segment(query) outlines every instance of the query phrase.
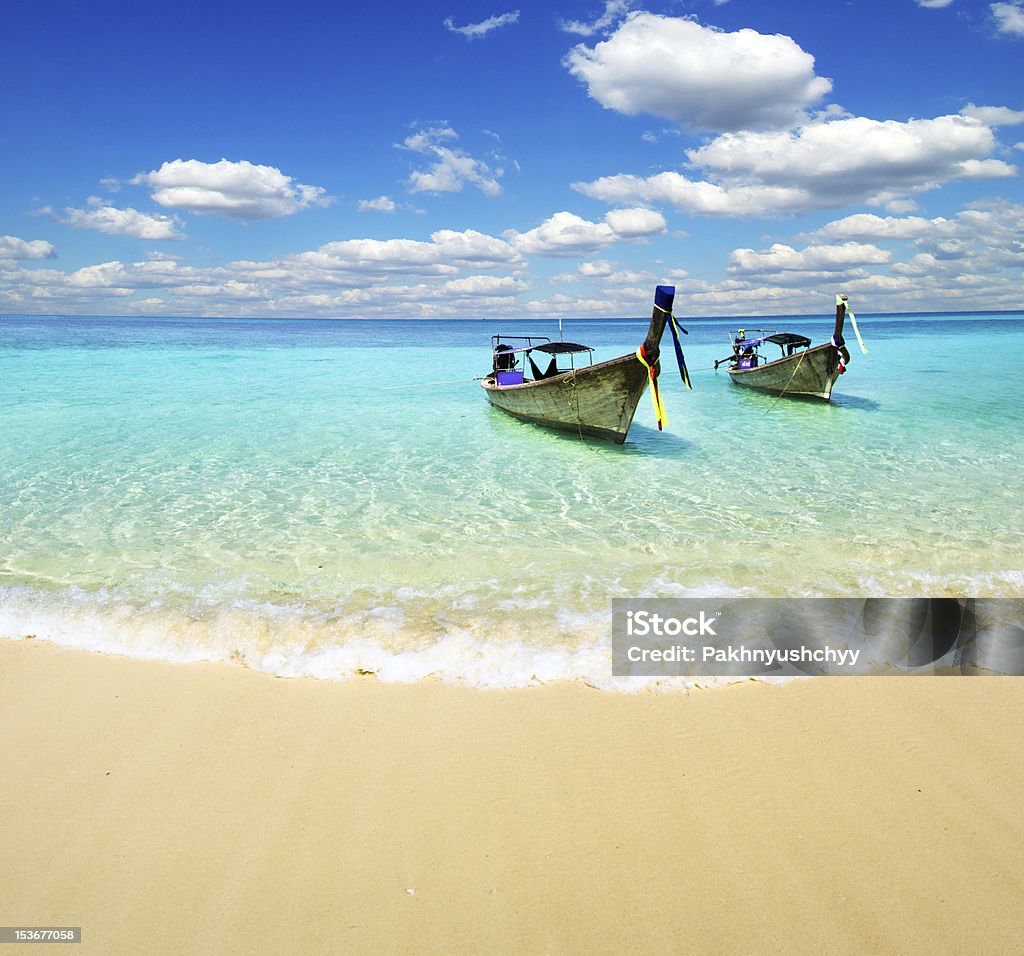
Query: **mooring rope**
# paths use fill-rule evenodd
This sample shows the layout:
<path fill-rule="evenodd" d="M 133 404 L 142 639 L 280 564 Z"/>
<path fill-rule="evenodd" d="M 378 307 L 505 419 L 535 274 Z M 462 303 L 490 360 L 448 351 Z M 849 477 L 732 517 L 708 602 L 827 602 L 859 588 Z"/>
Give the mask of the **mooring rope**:
<path fill-rule="evenodd" d="M 437 386 L 455 384 L 462 384 L 482 380 L 487 376 L 476 376 L 470 379 L 466 379 L 420 383 L 415 383 L 381 386 L 378 387 L 386 389 L 394 389 Z M 377 387 L 377 386 L 365 386 L 368 387 Z"/>
<path fill-rule="evenodd" d="M 582 424 L 577 393 L 576 369 L 574 367 L 561 382 L 564 387 L 567 383 L 570 387 L 570 391 L 568 401 L 569 408 L 575 407 L 579 437 L 583 442 Z"/>
<path fill-rule="evenodd" d="M 806 349 L 800 353 L 800 357 L 789 380 L 783 390 L 769 408 L 764 412 L 766 414 L 771 411 L 786 393 L 801 365 L 804 358 L 810 349 Z"/>

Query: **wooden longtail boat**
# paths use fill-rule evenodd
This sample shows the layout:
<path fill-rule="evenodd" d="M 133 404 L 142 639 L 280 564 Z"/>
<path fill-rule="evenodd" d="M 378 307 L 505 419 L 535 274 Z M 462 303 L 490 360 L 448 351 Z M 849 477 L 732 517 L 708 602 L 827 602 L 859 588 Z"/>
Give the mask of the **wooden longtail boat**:
<path fill-rule="evenodd" d="M 842 334 L 847 311 L 847 296 L 837 296 L 835 327 L 830 342 L 811 348 L 811 340 L 801 335 L 762 329 L 739 330 L 732 335 L 733 355 L 715 362 L 716 369 L 722 364 L 729 363 L 728 371 L 732 381 L 736 384 L 782 396 L 813 398 L 829 401 L 835 381 L 845 371 L 850 359 Z M 762 354 L 762 349 L 776 344 L 782 353 L 780 357 L 771 359 Z M 747 332 L 757 333 L 757 337 L 747 339 Z"/>
<path fill-rule="evenodd" d="M 564 341 L 553 342 L 538 336 L 492 336 L 492 370 L 481 382 L 490 404 L 517 418 L 552 428 L 622 443 L 626 438 L 639 401 L 650 381 L 654 385 L 660 428 L 664 418 L 657 385 L 661 339 L 666 325 L 670 322 L 684 379 L 688 383 L 676 333 L 679 328 L 671 314 L 675 289 L 671 286 L 657 286 L 654 309 L 645 340 L 636 353 L 597 363 L 592 362 L 592 347 Z M 592 363 L 575 367 L 582 356 L 588 357 Z M 537 364 L 538 359 L 547 366 L 543 371 Z"/>

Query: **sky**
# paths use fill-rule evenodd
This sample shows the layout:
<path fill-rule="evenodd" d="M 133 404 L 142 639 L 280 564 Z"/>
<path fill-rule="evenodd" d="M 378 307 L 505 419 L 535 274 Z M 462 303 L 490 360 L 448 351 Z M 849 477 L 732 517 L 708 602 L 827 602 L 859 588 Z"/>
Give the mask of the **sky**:
<path fill-rule="evenodd" d="M 828 313 L 839 291 L 858 313 L 1024 309 L 1024 0 L 588 0 L 382 3 L 185 1 L 156 7 L 112 0 L 9 0 L 0 41 L 0 314 L 441 318 L 630 317 L 648 314 L 656 283 L 677 286 L 676 314 L 698 316 Z"/>

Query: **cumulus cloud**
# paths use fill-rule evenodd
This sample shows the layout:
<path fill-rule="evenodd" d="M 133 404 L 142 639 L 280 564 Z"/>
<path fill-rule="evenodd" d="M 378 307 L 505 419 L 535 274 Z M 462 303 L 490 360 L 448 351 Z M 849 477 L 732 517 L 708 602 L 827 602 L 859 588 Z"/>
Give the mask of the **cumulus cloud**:
<path fill-rule="evenodd" d="M 825 238 L 856 240 L 906 240 L 923 238 L 948 231 L 953 225 L 950 221 L 944 218 L 928 219 L 916 216 L 904 217 L 881 217 L 875 214 L 861 213 L 848 216 L 831 222 L 815 231 L 813 235 Z"/>
<path fill-rule="evenodd" d="M 636 240 L 662 233 L 667 229 L 664 217 L 655 211 L 643 208 L 611 210 L 602 222 L 593 222 L 566 211 L 557 212 L 539 226 L 524 233 L 509 230 L 505 235 L 515 248 L 524 253 L 555 257 L 585 255 L 604 248 L 618 241 Z"/>
<path fill-rule="evenodd" d="M 615 271 L 613 263 L 605 260 L 594 260 L 596 261 L 582 262 L 578 267 L 578 271 L 581 276 L 592 278 L 602 278 L 610 276 Z"/>
<path fill-rule="evenodd" d="M 491 296 L 510 297 L 518 294 L 526 289 L 527 285 L 522 279 L 512 276 L 500 276 L 474 275 L 446 281 L 441 288 L 442 293 L 456 297 L 470 297 Z"/>
<path fill-rule="evenodd" d="M 151 186 L 153 199 L 164 208 L 180 209 L 203 215 L 218 215 L 241 220 L 253 220 L 288 216 L 313 206 L 326 206 L 332 201 L 322 187 L 300 184 L 274 167 L 253 164 L 244 160 L 237 162 L 222 159 L 216 163 L 177 159 L 163 164 L 158 170 L 138 174 L 129 181 L 133 184 Z"/>
<path fill-rule="evenodd" d="M 767 250 L 757 252 L 748 248 L 735 249 L 730 255 L 728 270 L 731 274 L 754 275 L 813 272 L 818 274 L 833 273 L 844 273 L 862 266 L 888 263 L 892 258 L 891 253 L 871 244 L 851 242 L 832 245 L 812 245 L 799 251 L 786 244 L 774 244 Z"/>
<path fill-rule="evenodd" d="M 664 221 L 649 209 L 618 209 L 597 223 L 561 212 L 529 231 L 497 237 L 473 231 L 438 230 L 424 239 L 353 239 L 330 243 L 309 251 L 265 260 L 194 266 L 177 257 L 156 254 L 140 262 L 101 261 L 66 273 L 40 262 L 14 262 L 14 257 L 43 259 L 53 251 L 49 244 L 6 237 L 0 242 L 0 307 L 21 311 L 219 315 L 298 315 L 419 317 L 490 314 L 640 315 L 649 305 L 650 289 L 656 281 L 674 281 L 688 314 L 771 314 L 828 310 L 836 290 L 851 291 L 858 311 L 920 310 L 941 302 L 945 309 L 1018 308 L 1024 256 L 1024 205 L 1001 201 L 975 202 L 948 219 L 860 213 L 835 220 L 798 242 L 783 236 L 758 248 L 733 249 L 727 271 L 718 281 L 641 271 L 590 254 L 615 242 L 657 232 Z M 580 254 L 555 280 L 531 275 L 531 256 Z M 545 296 L 527 296 L 531 288 L 551 282 L 563 287 Z"/>
<path fill-rule="evenodd" d="M 56 252 L 52 244 L 43 240 L 25 240 L 15 236 L 5 235 L 0 237 L 0 261 L 35 260 L 56 258 Z"/>
<path fill-rule="evenodd" d="M 359 272 L 375 275 L 397 273 L 435 275 L 454 275 L 461 266 L 471 265 L 475 268 L 514 264 L 520 261 L 520 254 L 509 242 L 471 230 L 462 231 L 440 230 L 431 234 L 430 241 L 403 239 L 380 240 L 370 239 L 344 240 L 323 245 L 318 250 L 293 256 L 296 262 L 332 271 Z"/>
<path fill-rule="evenodd" d="M 427 128 L 407 137 L 401 144 L 401 148 L 432 157 L 436 160 L 428 169 L 413 171 L 407 182 L 410 192 L 460 192 L 466 184 L 477 187 L 487 197 L 499 196 L 503 190 L 498 180 L 504 174 L 501 168 L 492 172 L 487 164 L 474 158 L 462 149 L 443 144 L 458 139 L 458 134 L 447 126 Z"/>
<path fill-rule="evenodd" d="M 622 174 L 573 185 L 580 193 L 612 203 L 638 202 L 667 203 L 687 212 L 712 215 L 757 216 L 841 207 L 853 203 L 888 206 L 952 180 L 1011 177 L 1018 173 L 1015 166 L 987 156 L 998 146 L 990 127 L 976 118 L 960 115 L 901 122 L 872 120 L 862 117 L 823 120 L 792 131 L 726 133 L 698 148 L 685 151 L 689 167 L 703 171 L 706 179 L 692 179 L 679 172 L 665 172 L 646 178 Z"/>
<path fill-rule="evenodd" d="M 991 270 L 1007 264 L 1024 264 L 1024 206 L 1001 201 L 986 201 L 972 204 L 952 218 L 892 217 L 879 217 L 868 214 L 853 215 L 829 223 L 814 232 L 812 237 L 907 241 L 938 259 L 962 259 L 968 254 L 978 257 L 983 249 L 988 264 L 979 271 Z"/>
<path fill-rule="evenodd" d="M 718 175 L 752 177 L 769 184 L 789 183 L 794 177 L 805 182 L 824 180 L 833 188 L 853 175 L 859 180 L 856 190 L 900 188 L 908 190 L 919 182 L 963 176 L 963 163 L 979 161 L 997 145 L 987 125 L 961 116 L 943 116 L 938 118 L 897 122 L 854 117 L 807 125 L 794 133 L 784 132 L 726 134 L 687 154 L 693 165 L 714 170 Z"/>
<path fill-rule="evenodd" d="M 985 124 L 991 126 L 1016 125 L 1024 123 L 1024 111 L 1015 110 L 1005 107 L 980 106 L 970 103 L 961 110 L 961 115 L 976 119 Z"/>
<path fill-rule="evenodd" d="M 1024 206 L 1003 201 L 974 202 L 952 218 L 885 217 L 863 214 L 845 217 L 816 230 L 809 245 L 800 250 L 786 243 L 777 243 L 764 250 L 736 249 L 729 258 L 729 278 L 686 297 L 691 306 L 708 310 L 741 311 L 745 301 L 752 312 L 793 311 L 767 307 L 766 302 L 780 303 L 792 297 L 802 311 L 813 295 L 826 298 L 840 286 L 848 286 L 864 310 L 921 310 L 941 301 L 948 308 L 994 308 L 1016 308 L 1019 301 L 1019 276 L 1024 263 Z M 868 240 L 885 241 L 894 248 L 883 250 Z"/>
<path fill-rule="evenodd" d="M 677 172 L 664 172 L 646 178 L 628 174 L 620 174 L 604 177 L 589 183 L 574 183 L 571 187 L 584 194 L 610 203 L 641 202 L 672 205 L 682 211 L 694 214 L 733 216 L 737 217 L 763 215 L 799 208 L 808 202 L 809 198 L 805 191 L 795 187 L 741 186 L 724 186 L 705 181 L 694 181 Z"/>
<path fill-rule="evenodd" d="M 359 200 L 357 205 L 358 211 L 362 212 L 375 211 L 379 212 L 392 213 L 396 210 L 397 204 L 386 195 L 382 195 L 372 200 Z"/>
<path fill-rule="evenodd" d="M 591 48 L 579 43 L 564 59 L 565 68 L 586 85 L 590 96 L 606 108 L 630 115 L 645 113 L 669 119 L 691 130 L 726 131 L 787 128 L 798 122 L 808 108 L 820 101 L 832 88 L 831 80 L 815 75 L 813 58 L 786 35 L 763 35 L 749 28 L 729 33 L 688 20 L 636 11 L 610 37 Z"/>
<path fill-rule="evenodd" d="M 90 229 L 113 235 L 125 235 L 142 240 L 176 240 L 185 238 L 179 230 L 181 223 L 178 217 L 144 213 L 132 208 L 118 208 L 104 204 L 100 199 L 91 196 L 85 209 L 67 207 L 61 222 L 76 228 Z"/>
<path fill-rule="evenodd" d="M 1012 0 L 1012 2 L 999 2 L 991 4 L 990 9 L 998 32 L 1018 36 L 1024 36 L 1024 9 L 1020 0 Z"/>
<path fill-rule="evenodd" d="M 605 221 L 618 241 L 642 238 L 662 233 L 666 228 L 666 222 L 662 214 L 647 208 L 612 209 L 605 217 Z"/>
<path fill-rule="evenodd" d="M 456 26 L 452 17 L 445 18 L 444 25 L 449 31 L 457 33 L 471 40 L 479 39 L 498 28 L 516 23 L 519 19 L 520 11 L 516 10 L 505 14 L 492 16 L 481 22 L 460 26 Z"/>
<path fill-rule="evenodd" d="M 928 9 L 939 9 L 949 6 L 954 0 L 916 0 L 917 6 Z"/>
<path fill-rule="evenodd" d="M 632 0 L 606 0 L 604 11 L 594 20 L 590 22 L 573 20 L 569 21 L 562 20 L 559 24 L 560 28 L 565 32 L 583 36 L 591 36 L 604 31 L 614 23 L 618 21 L 637 4 Z"/>

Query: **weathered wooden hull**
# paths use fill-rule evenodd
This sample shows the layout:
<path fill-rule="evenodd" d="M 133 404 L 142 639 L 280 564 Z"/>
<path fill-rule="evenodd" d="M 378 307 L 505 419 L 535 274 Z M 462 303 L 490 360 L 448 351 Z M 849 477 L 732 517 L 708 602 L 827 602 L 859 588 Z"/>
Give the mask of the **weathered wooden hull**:
<path fill-rule="evenodd" d="M 839 374 L 836 348 L 830 344 L 823 344 L 751 369 L 728 369 L 733 382 L 739 385 L 779 395 L 820 399 L 829 402 L 834 383 Z"/>
<path fill-rule="evenodd" d="M 492 405 L 520 419 L 553 428 L 621 443 L 625 440 L 639 401 L 648 384 L 648 371 L 635 355 L 631 354 L 537 381 L 526 382 L 522 384 L 497 386 L 493 375 L 483 378 L 482 385 Z"/>

